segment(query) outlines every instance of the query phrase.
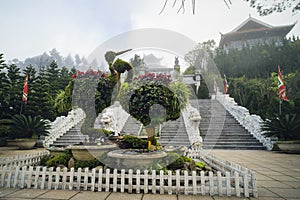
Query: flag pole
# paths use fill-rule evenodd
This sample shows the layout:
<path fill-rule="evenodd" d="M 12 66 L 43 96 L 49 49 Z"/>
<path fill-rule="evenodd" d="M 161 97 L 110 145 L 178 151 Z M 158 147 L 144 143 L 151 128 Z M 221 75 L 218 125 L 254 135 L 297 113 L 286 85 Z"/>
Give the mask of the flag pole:
<path fill-rule="evenodd" d="M 282 110 L 281 112 L 282 106 L 282 101 L 283 100 L 279 99 L 279 114 L 281 117 L 281 114 Z"/>
<path fill-rule="evenodd" d="M 22 114 L 23 102 L 22 100 L 21 102 L 20 115 Z"/>

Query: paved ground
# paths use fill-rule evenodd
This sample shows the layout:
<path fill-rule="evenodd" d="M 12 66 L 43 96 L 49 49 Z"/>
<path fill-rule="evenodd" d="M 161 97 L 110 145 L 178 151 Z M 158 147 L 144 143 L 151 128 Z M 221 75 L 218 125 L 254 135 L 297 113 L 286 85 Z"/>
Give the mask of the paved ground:
<path fill-rule="evenodd" d="M 277 200 L 282 199 L 300 199 L 300 155 L 286 154 L 267 151 L 257 151 L 223 150 L 213 150 L 212 153 L 217 156 L 225 160 L 229 160 L 249 168 L 256 171 L 257 175 L 257 180 L 259 199 L 265 200 L 269 200 L 273 199 Z M 136 194 L 112 193 L 101 192 L 77 191 L 49 190 L 44 190 L 5 188 L 0 188 L 0 199 L 60 199 L 67 200 L 91 199 L 96 200 L 100 199 L 115 200 L 152 200 L 156 199 L 167 200 L 190 200 L 194 199 L 213 200 L 220 200 L 227 199 L 231 200 L 238 199 L 255 199 L 253 198 L 221 197 L 199 196 L 169 195 Z M 16 155 L 23 153 L 25 151 L 14 151 L 11 149 L 0 148 L 0 157 Z M 25 152 L 40 151 L 42 149 L 38 149 L 34 150 Z"/>

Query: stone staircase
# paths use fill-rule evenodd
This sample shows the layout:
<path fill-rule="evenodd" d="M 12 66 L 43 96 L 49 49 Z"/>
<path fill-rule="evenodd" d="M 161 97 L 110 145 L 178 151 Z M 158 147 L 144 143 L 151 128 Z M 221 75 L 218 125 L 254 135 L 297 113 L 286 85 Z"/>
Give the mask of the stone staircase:
<path fill-rule="evenodd" d="M 224 108 L 217 100 L 203 99 L 198 100 L 192 100 L 191 102 L 192 106 L 197 108 L 200 110 L 201 120 L 199 130 L 200 128 L 200 134 L 203 139 L 203 149 L 235 149 L 258 150 L 262 150 L 267 149 L 253 136 L 227 111 Z M 212 114 L 213 118 L 211 119 Z"/>
<path fill-rule="evenodd" d="M 130 115 L 127 120 L 120 134 L 122 135 L 129 134 L 134 135 L 138 135 L 139 132 L 141 127 L 141 123 L 135 119 L 135 118 Z"/>
<path fill-rule="evenodd" d="M 54 142 L 54 143 L 49 146 L 52 147 L 65 147 L 71 145 L 79 144 L 79 143 L 88 141 L 89 140 L 89 136 L 85 135 L 84 136 L 81 132 L 81 126 L 83 122 L 83 119 L 82 121 L 73 127 L 62 136 L 55 141 Z"/>
<path fill-rule="evenodd" d="M 188 137 L 184 123 L 183 117 L 181 115 L 181 117 L 174 121 L 171 121 L 165 122 L 163 126 L 162 126 L 160 138 L 158 142 L 162 145 L 165 146 L 172 146 L 176 147 L 181 146 L 185 146 L 189 147 L 190 145 L 189 139 Z"/>

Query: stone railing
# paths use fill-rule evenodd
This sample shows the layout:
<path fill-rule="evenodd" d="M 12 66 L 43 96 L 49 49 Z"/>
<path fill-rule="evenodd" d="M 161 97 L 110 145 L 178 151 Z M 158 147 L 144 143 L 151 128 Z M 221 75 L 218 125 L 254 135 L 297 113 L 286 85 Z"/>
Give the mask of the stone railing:
<path fill-rule="evenodd" d="M 49 132 L 51 133 L 49 135 L 45 137 L 44 143 L 44 147 L 48 147 L 58 138 L 65 134 L 66 132 L 85 118 L 85 114 L 83 110 L 79 108 L 78 109 L 72 110 L 70 111 L 66 117 L 64 116 L 57 117 L 56 120 L 51 123 L 51 127 L 52 127 Z"/>
<path fill-rule="evenodd" d="M 261 126 L 261 124 L 263 121 L 260 116 L 256 115 L 250 115 L 249 111 L 247 108 L 237 105 L 233 98 L 226 94 L 217 93 L 216 98 L 232 116 L 245 128 L 257 139 L 269 150 L 271 150 L 273 146 L 273 143 L 270 138 L 266 137 L 262 135 Z"/>
<path fill-rule="evenodd" d="M 201 147 L 203 141 L 201 136 L 200 135 L 199 126 L 201 118 L 199 111 L 195 108 L 188 104 L 188 106 L 184 110 L 182 113 L 183 119 L 188 136 L 190 143 L 194 148 L 198 148 Z"/>

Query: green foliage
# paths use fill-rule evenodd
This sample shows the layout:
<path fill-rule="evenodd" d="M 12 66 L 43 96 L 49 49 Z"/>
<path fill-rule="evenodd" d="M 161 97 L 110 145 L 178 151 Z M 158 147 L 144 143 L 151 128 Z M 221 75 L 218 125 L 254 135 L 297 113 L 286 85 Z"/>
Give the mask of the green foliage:
<path fill-rule="evenodd" d="M 209 99 L 210 97 L 208 88 L 204 79 L 201 79 L 199 88 L 197 94 L 197 98 L 200 99 Z"/>
<path fill-rule="evenodd" d="M 4 71 L 7 67 L 6 63 L 5 65 L 5 61 L 3 58 L 3 54 L 0 53 L 0 100 L 1 104 L 0 109 L 0 119 L 4 117 L 7 112 L 8 114 L 9 102 L 9 96 L 7 95 L 7 91 L 9 91 L 9 85 L 7 77 L 7 75 Z"/>
<path fill-rule="evenodd" d="M 151 119 L 149 115 L 149 111 L 150 107 L 156 104 L 162 105 L 166 110 L 166 120 L 175 120 L 179 118 L 181 109 L 180 108 L 180 103 L 178 98 L 174 94 L 174 92 L 167 87 L 162 85 L 150 84 L 142 85 L 135 90 L 129 102 L 129 113 L 138 120 L 145 126 L 149 125 L 151 123 Z"/>
<path fill-rule="evenodd" d="M 265 131 L 264 135 L 270 137 L 277 137 L 279 141 L 280 140 L 299 140 L 300 138 L 300 119 L 297 115 L 293 114 L 288 114 L 284 115 L 280 115 L 282 116 L 276 115 L 273 116 L 269 119 L 265 120 L 262 126 L 262 130 Z"/>
<path fill-rule="evenodd" d="M 238 104 L 247 108 L 248 108 L 251 114 L 259 114 L 262 118 L 266 118 L 274 113 L 278 113 L 278 108 L 279 100 L 277 92 L 277 73 L 272 73 L 268 79 L 257 78 L 253 79 L 249 79 L 245 77 L 233 78 L 228 79 L 229 84 L 229 88 L 228 92 L 235 100 Z M 298 72 L 284 75 L 285 83 L 287 87 L 287 95 L 290 101 L 286 102 L 282 102 L 282 113 L 286 114 L 289 113 L 300 114 L 300 78 L 300 72 L 296 71 Z"/>
<path fill-rule="evenodd" d="M 68 165 L 68 162 L 71 157 L 70 158 L 67 154 L 61 153 L 56 155 L 55 156 L 47 161 L 45 162 L 47 163 L 45 163 L 47 167 L 57 167 L 61 165 L 66 166 Z"/>
<path fill-rule="evenodd" d="M 104 164 L 99 161 L 99 160 L 95 158 L 92 160 L 85 161 L 75 160 L 74 168 L 76 169 L 81 168 L 87 168 L 92 169 L 98 166 L 104 166 Z"/>
<path fill-rule="evenodd" d="M 144 64 L 143 59 L 141 59 L 141 57 L 139 55 L 135 54 L 133 58 L 130 59 L 130 63 L 135 71 L 137 75 L 140 75 L 140 71 L 142 67 Z"/>
<path fill-rule="evenodd" d="M 127 62 L 120 59 L 118 59 L 114 62 L 113 66 L 115 70 L 119 73 L 125 73 L 123 72 L 128 71 L 132 70 L 132 68 L 131 64 Z"/>
<path fill-rule="evenodd" d="M 41 160 L 41 164 L 46 163 L 44 164 L 48 167 L 57 167 L 61 165 L 66 166 L 67 168 L 69 160 L 72 158 L 71 150 L 66 150 L 62 153 L 60 153 L 56 155 L 52 156 L 48 156 L 44 157 L 45 158 Z"/>
<path fill-rule="evenodd" d="M 196 166 L 197 167 L 201 169 L 204 169 L 205 167 L 205 163 L 203 162 L 195 162 Z"/>
<path fill-rule="evenodd" d="M 300 49 L 300 42 L 299 38 L 292 38 L 294 39 L 284 40 L 283 42 L 283 46 L 279 46 L 274 43 L 269 45 L 265 44 L 261 44 L 251 47 L 244 47 L 242 50 L 230 49 L 228 53 L 220 50 L 216 50 L 216 56 L 214 57 L 214 61 L 219 68 L 221 75 L 225 73 L 227 77 L 240 77 L 244 76 L 247 78 L 269 78 L 271 72 L 276 72 L 278 64 L 284 68 L 284 74 L 292 73 L 299 69 L 300 63 L 300 59 L 299 55 Z"/>
<path fill-rule="evenodd" d="M 54 157 L 50 155 L 46 155 L 42 157 L 41 158 L 39 165 L 42 166 L 46 166 L 46 162 L 52 158 Z"/>
<path fill-rule="evenodd" d="M 28 87 L 29 87 L 28 96 L 28 101 L 24 109 L 25 114 L 29 114 L 42 116 L 42 118 L 46 119 L 53 120 L 57 117 L 56 112 L 54 108 L 54 100 L 49 92 L 52 88 L 50 83 L 47 77 L 47 73 L 45 69 L 45 67 L 41 67 L 39 72 L 39 76 L 30 84 L 29 82 Z"/>
<path fill-rule="evenodd" d="M 147 149 L 148 142 L 146 141 L 148 140 L 144 140 L 135 136 L 129 135 L 125 135 L 123 139 L 120 141 L 119 146 L 120 148 L 125 149 Z"/>
<path fill-rule="evenodd" d="M 163 119 L 162 117 L 166 116 L 166 120 L 176 120 L 180 115 L 180 111 L 187 105 L 188 101 L 188 90 L 182 80 L 177 80 L 177 82 L 171 82 L 171 78 L 165 75 L 149 73 L 150 74 L 145 74 L 135 78 L 131 84 L 126 83 L 122 84 L 121 91 L 120 90 L 119 100 L 124 110 L 125 110 L 142 123 L 146 126 L 150 124 L 153 125 L 158 125 L 156 124 L 151 124 L 155 122 L 160 123 L 157 119 L 152 122 L 150 116 L 149 112 L 153 105 L 159 105 L 163 106 L 167 113 L 160 113 L 163 115 L 157 117 Z M 153 113 L 159 114 L 163 109 L 156 110 Z"/>
<path fill-rule="evenodd" d="M 8 125 L 10 128 L 10 132 L 9 137 L 14 139 L 21 138 L 37 138 L 42 135 L 46 135 L 50 132 L 47 131 L 50 129 L 50 125 L 47 123 L 49 122 L 44 120 L 40 117 L 35 117 L 27 116 L 20 114 L 22 115 L 15 115 L 10 118 L 12 119 L 2 119 L 0 123 Z"/>
<path fill-rule="evenodd" d="M 179 105 L 180 109 L 184 109 L 187 105 L 189 102 L 189 90 L 185 83 L 184 83 L 182 78 L 179 78 L 175 81 L 170 83 L 169 87 L 170 89 L 174 94 L 175 99 L 178 99 L 179 103 Z"/>
<path fill-rule="evenodd" d="M 113 132 L 109 130 L 103 129 L 100 130 L 107 136 L 111 135 Z"/>
<path fill-rule="evenodd" d="M 73 90 L 74 80 L 70 80 L 68 84 L 65 88 L 65 90 L 61 90 L 57 95 L 55 99 L 55 102 L 54 107 L 58 112 L 58 113 L 63 115 L 67 115 L 67 114 L 72 108 L 72 98 L 71 98 Z"/>
<path fill-rule="evenodd" d="M 184 168 L 184 164 L 187 163 L 195 162 L 192 160 L 194 159 L 185 156 L 181 156 L 172 163 L 167 166 L 167 169 L 175 170 L 178 169 L 182 169 Z"/>
<path fill-rule="evenodd" d="M 189 66 L 183 73 L 183 75 L 194 75 L 195 73 L 195 67 L 193 66 Z"/>
<path fill-rule="evenodd" d="M 47 68 L 46 71 L 46 75 L 45 77 L 47 81 L 51 86 L 51 88 L 48 92 L 52 99 L 55 99 L 56 95 L 60 88 L 60 82 L 59 84 L 60 78 L 60 69 L 58 67 L 57 63 L 54 61 L 53 60 Z"/>

